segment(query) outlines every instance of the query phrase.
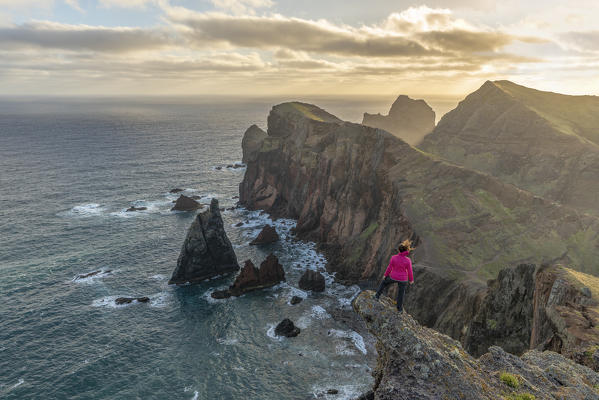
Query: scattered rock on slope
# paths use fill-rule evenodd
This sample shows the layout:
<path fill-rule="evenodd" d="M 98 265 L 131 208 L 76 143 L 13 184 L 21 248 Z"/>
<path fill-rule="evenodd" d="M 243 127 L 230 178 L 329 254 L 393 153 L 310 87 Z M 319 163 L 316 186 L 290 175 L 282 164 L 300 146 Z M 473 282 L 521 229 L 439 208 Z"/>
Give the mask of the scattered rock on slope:
<path fill-rule="evenodd" d="M 169 283 L 180 284 L 188 282 L 196 282 L 237 271 L 239 267 L 235 253 L 224 229 L 217 199 L 212 199 L 209 209 L 197 215 L 189 229 L 178 259 L 177 264 Z"/>

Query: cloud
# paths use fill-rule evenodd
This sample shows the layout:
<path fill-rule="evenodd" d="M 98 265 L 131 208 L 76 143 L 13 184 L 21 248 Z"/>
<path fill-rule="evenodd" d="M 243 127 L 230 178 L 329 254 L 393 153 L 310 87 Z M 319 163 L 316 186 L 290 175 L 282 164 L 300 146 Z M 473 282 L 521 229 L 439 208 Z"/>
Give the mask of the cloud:
<path fill-rule="evenodd" d="M 99 0 L 99 2 L 102 6 L 110 8 L 112 7 L 125 8 L 142 8 L 149 4 L 156 3 L 158 0 Z"/>
<path fill-rule="evenodd" d="M 230 12 L 234 14 L 255 14 L 255 9 L 264 8 L 269 8 L 274 5 L 273 1 L 269 0 L 211 0 L 214 6 L 219 9 Z"/>
<path fill-rule="evenodd" d="M 572 32 L 568 32 L 560 34 L 559 37 L 566 46 L 575 50 L 583 52 L 599 52 L 599 30 L 592 30 L 594 31 Z"/>
<path fill-rule="evenodd" d="M 0 28 L 0 45 L 5 48 L 14 48 L 31 47 L 61 49 L 72 51 L 89 51 L 121 53 L 157 49 L 173 44 L 176 40 L 170 33 L 159 29 L 151 29 L 120 27 L 110 27 L 62 24 L 44 21 L 39 21 Z"/>
<path fill-rule="evenodd" d="M 333 24 L 324 20 L 317 21 L 276 15 L 266 16 L 237 16 L 220 13 L 201 13 L 180 9 L 169 13 L 169 20 L 186 28 L 185 34 L 195 46 L 210 46 L 216 43 L 233 47 L 260 49 L 275 49 L 284 48 L 308 52 L 350 57 L 408 57 L 453 56 L 460 53 L 495 52 L 521 38 L 501 31 L 474 27 L 464 21 L 453 18 L 449 10 L 420 7 L 409 9 L 401 13 L 393 14 L 380 24 L 367 26 L 355 27 Z"/>

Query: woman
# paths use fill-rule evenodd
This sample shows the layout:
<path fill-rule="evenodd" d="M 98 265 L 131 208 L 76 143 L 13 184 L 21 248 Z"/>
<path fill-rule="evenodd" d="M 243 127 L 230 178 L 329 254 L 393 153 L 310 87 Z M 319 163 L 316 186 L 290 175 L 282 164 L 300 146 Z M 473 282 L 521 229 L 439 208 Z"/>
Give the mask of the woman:
<path fill-rule="evenodd" d="M 400 313 L 403 312 L 403 299 L 406 288 L 408 284 L 414 284 L 411 260 L 407 257 L 412 249 L 410 240 L 405 240 L 400 244 L 398 250 L 400 253 L 392 256 L 388 266 L 384 275 L 384 279 L 381 283 L 376 293 L 375 297 L 378 301 L 383 290 L 389 285 L 396 282 L 398 284 L 397 299 L 397 308 Z"/>

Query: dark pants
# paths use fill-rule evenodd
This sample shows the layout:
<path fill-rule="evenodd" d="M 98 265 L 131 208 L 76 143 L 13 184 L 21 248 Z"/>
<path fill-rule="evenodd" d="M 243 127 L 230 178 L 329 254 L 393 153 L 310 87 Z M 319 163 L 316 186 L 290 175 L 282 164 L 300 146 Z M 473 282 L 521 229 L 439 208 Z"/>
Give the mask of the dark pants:
<path fill-rule="evenodd" d="M 381 295 L 384 289 L 389 285 L 393 283 L 398 283 L 397 298 L 397 309 L 401 312 L 403 309 L 403 300 L 405 292 L 408 282 L 396 281 L 386 276 L 385 279 L 381 283 L 376 293 L 377 299 Z"/>

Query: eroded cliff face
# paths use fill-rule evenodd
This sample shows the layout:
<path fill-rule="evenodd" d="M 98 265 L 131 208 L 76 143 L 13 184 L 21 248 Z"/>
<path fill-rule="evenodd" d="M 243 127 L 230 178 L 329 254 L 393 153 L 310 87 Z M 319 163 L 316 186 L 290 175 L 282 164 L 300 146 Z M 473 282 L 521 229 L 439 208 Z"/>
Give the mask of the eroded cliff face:
<path fill-rule="evenodd" d="M 417 262 L 437 268 L 446 268 L 464 272 L 475 279 L 496 277 L 501 267 L 526 262 L 563 262 L 585 271 L 596 271 L 599 249 L 594 244 L 598 241 L 599 220 L 535 196 L 490 176 L 447 163 L 414 148 L 387 132 L 357 124 L 344 122 L 316 106 L 302 103 L 284 103 L 273 108 L 268 119 L 268 131 L 260 133 L 253 126 L 244 139 L 244 158 L 247 162 L 247 169 L 240 187 L 240 202 L 250 209 L 263 209 L 274 215 L 298 219 L 296 231 L 300 237 L 317 241 L 328 256 L 330 269 L 338 273 L 337 278 L 353 282 L 377 280 L 385 268 L 388 258 L 402 239 L 411 238 L 419 245 L 413 257 Z"/>
<path fill-rule="evenodd" d="M 599 118 L 599 96 L 569 96 L 539 91 L 521 86 L 508 81 L 488 81 L 478 90 L 466 97 L 455 109 L 444 116 L 431 134 L 426 137 L 420 147 L 424 151 L 438 155 L 459 165 L 490 174 L 535 194 L 599 216 Z"/>
<path fill-rule="evenodd" d="M 374 114 L 364 113 L 362 124 L 368 126 L 381 129 L 391 133 L 409 144 L 414 146 L 420 144 L 425 136 L 432 131 L 435 126 L 435 113 L 431 107 L 423 100 L 415 100 L 404 95 L 400 95 L 393 104 L 388 115 Z"/>
<path fill-rule="evenodd" d="M 364 291 L 356 298 L 353 304 L 355 310 L 366 323 L 368 328 L 377 339 L 378 364 L 373 373 L 375 380 L 372 397 L 379 400 L 394 399 L 495 399 L 499 400 L 516 398 L 527 399 L 599 399 L 599 395 L 595 388 L 599 383 L 599 375 L 590 369 L 575 363 L 554 352 L 527 351 L 522 357 L 514 356 L 497 347 L 491 347 L 487 353 L 476 359 L 466 353 L 458 342 L 433 330 L 420 326 L 410 315 L 397 313 L 389 299 L 373 300 L 373 291 Z"/>

